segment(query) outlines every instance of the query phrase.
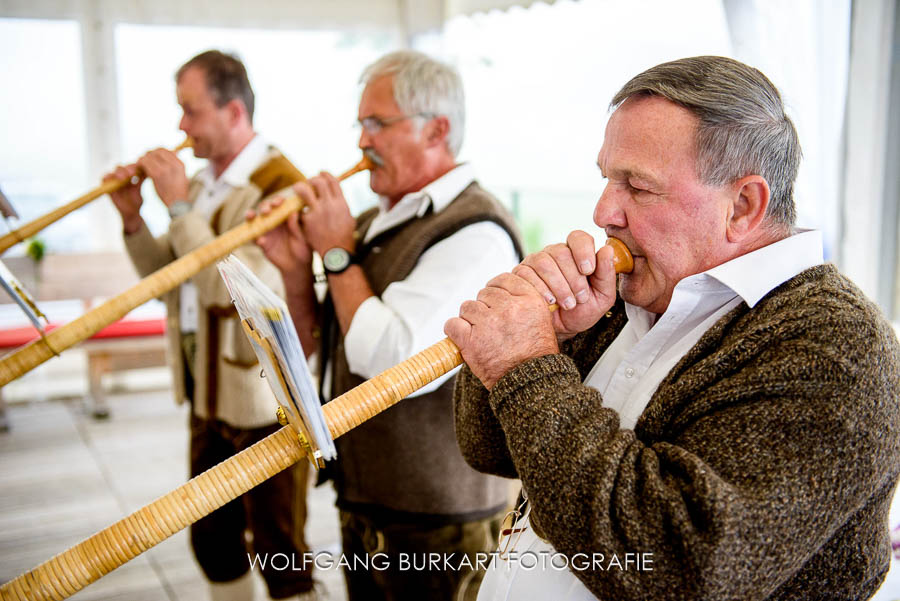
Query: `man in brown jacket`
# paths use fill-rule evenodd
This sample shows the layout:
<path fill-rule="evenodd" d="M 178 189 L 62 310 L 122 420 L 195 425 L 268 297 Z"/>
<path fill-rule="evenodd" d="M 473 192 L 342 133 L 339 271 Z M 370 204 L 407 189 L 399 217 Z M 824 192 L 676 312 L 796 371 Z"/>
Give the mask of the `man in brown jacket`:
<path fill-rule="evenodd" d="M 194 140 L 194 155 L 210 162 L 190 180 L 178 156 L 166 149 L 152 150 L 132 165 L 118 168 L 110 177 L 131 177 L 140 169 L 169 210 L 171 221 L 165 234 L 154 238 L 140 214 L 142 199 L 139 183 L 111 195 L 122 217 L 126 249 L 141 276 L 148 275 L 243 222 L 245 212 L 269 194 L 298 180 L 298 172 L 280 152 L 255 132 L 252 125 L 254 95 L 243 64 L 236 57 L 209 50 L 191 59 L 176 73 L 176 93 L 184 114 L 179 127 Z M 191 403 L 190 431 L 191 477 L 196 476 L 277 430 L 275 399 L 266 381 L 260 377 L 260 367 L 216 266 L 209 266 L 163 297 L 167 307 L 167 332 L 176 400 Z M 264 562 L 274 554 L 297 555 L 297 565 L 306 568 L 299 555 L 307 551 L 303 536 L 308 466 L 301 461 L 191 526 L 191 543 L 197 560 L 209 580 L 212 600 L 252 600 L 251 551 Z M 312 591 L 311 569 L 278 570 L 271 568 L 261 570 L 271 597 L 279 599 Z M 246 244 L 233 252 L 265 282 L 283 296 L 279 272 L 254 244 Z M 252 531 L 252 546 L 247 543 L 246 530 Z"/>
<path fill-rule="evenodd" d="M 468 364 L 458 378 L 455 398 L 458 439 L 467 459 L 478 470 L 521 479 L 527 502 L 478 598 L 629 599 L 867 599 L 877 590 L 890 564 L 887 516 L 900 469 L 900 348 L 889 324 L 855 286 L 823 261 L 820 234 L 795 229 L 792 191 L 801 149 L 776 88 L 759 71 L 725 57 L 696 57 L 662 64 L 634 77 L 616 96 L 597 164 L 608 183 L 595 209 L 594 222 L 626 244 L 634 256 L 634 272 L 615 277 L 608 246 L 597 252 L 589 235 L 576 230 L 566 242 L 527 257 L 512 273 L 498 276 L 444 326 Z"/>

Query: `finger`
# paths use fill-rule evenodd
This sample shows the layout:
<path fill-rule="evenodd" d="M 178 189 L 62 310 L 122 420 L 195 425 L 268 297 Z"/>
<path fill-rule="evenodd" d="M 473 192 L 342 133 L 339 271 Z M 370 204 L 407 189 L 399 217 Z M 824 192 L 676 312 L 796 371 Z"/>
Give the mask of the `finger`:
<path fill-rule="evenodd" d="M 293 187 L 294 192 L 300 197 L 303 202 L 304 207 L 308 207 L 310 210 L 315 207 L 317 199 L 314 190 L 307 179 L 307 181 L 296 183 Z M 306 213 L 306 210 L 302 211 Z"/>
<path fill-rule="evenodd" d="M 581 230 L 575 230 L 568 235 L 566 243 L 570 250 L 574 261 L 580 273 L 586 276 L 592 274 L 596 267 L 596 262 L 595 245 L 593 237 Z"/>
<path fill-rule="evenodd" d="M 501 289 L 507 294 L 515 296 L 530 296 L 535 295 L 535 288 L 525 279 L 515 274 L 507 272 L 508 273 L 502 273 L 490 280 L 486 286 Z"/>
<path fill-rule="evenodd" d="M 259 215 L 267 215 L 273 211 L 274 209 L 282 204 L 284 200 L 282 197 L 279 196 L 274 198 L 263 201 L 257 206 L 256 210 Z"/>
<path fill-rule="evenodd" d="M 249 221 L 254 219 L 257 215 L 255 210 L 253 209 L 247 209 L 245 213 L 245 221 Z"/>
<path fill-rule="evenodd" d="M 591 299 L 591 292 L 587 277 L 583 275 L 577 265 L 571 250 L 567 245 L 554 245 L 547 249 L 555 261 L 559 269 L 572 291 L 577 304 L 587 303 Z M 574 307 L 567 305 L 568 299 L 563 297 L 563 308 L 570 309 Z M 593 255 L 593 247 L 591 251 Z"/>
<path fill-rule="evenodd" d="M 461 350 L 467 347 L 471 335 L 472 325 L 464 319 L 457 317 L 447 320 L 444 326 L 444 332 Z"/>
<path fill-rule="evenodd" d="M 297 238 L 302 238 L 302 230 L 300 224 L 300 213 L 291 213 L 286 221 L 287 228 L 292 237 Z"/>
<path fill-rule="evenodd" d="M 335 198 L 343 198 L 343 195 L 339 180 L 334 176 L 327 172 L 321 172 L 320 175 L 326 183 L 331 196 Z"/>
<path fill-rule="evenodd" d="M 305 181 L 295 183 L 293 189 L 295 194 L 300 197 L 304 205 L 310 205 L 316 201 L 316 192 L 309 184 L 310 179 Z"/>
<path fill-rule="evenodd" d="M 613 263 L 613 257 L 614 253 L 612 247 L 604 245 L 597 252 L 595 256 L 597 268 L 593 274 L 588 278 L 589 283 L 595 294 L 605 299 L 610 306 L 615 303 L 616 291 L 616 280 L 617 278 Z"/>
<path fill-rule="evenodd" d="M 536 273 L 532 267 L 521 264 L 512 269 L 512 273 L 518 277 L 524 280 L 535 289 L 537 293 L 541 295 L 549 306 L 557 302 L 553 293 L 542 279 Z"/>
<path fill-rule="evenodd" d="M 464 301 L 460 307 L 459 317 L 474 325 L 480 320 L 489 309 L 485 304 L 479 301 L 467 300 L 469 301 Z"/>
<path fill-rule="evenodd" d="M 128 167 L 119 165 L 114 170 L 114 171 L 108 174 L 104 177 L 104 181 L 112 180 L 116 180 L 123 181 L 130 180 L 133 173 L 130 173 Z"/>
<path fill-rule="evenodd" d="M 543 251 L 530 255 L 522 262 L 534 270 L 536 274 L 547 286 L 559 305 L 566 310 L 576 307 L 576 294 L 556 258 L 547 251 L 553 247 L 549 247 Z M 584 276 L 580 276 L 574 267 L 574 263 L 570 257 L 568 272 L 573 272 L 584 280 Z M 582 285 L 587 287 L 586 282 Z"/>
<path fill-rule="evenodd" d="M 477 301 L 483 304 L 489 308 L 495 308 L 503 306 L 509 300 L 510 294 L 509 292 L 502 288 L 497 286 L 489 286 L 480 290 L 477 296 Z"/>
<path fill-rule="evenodd" d="M 153 179 L 159 176 L 161 166 L 159 161 L 152 152 L 146 154 L 138 160 L 137 165 L 147 177 Z"/>
<path fill-rule="evenodd" d="M 307 181 L 312 187 L 318 199 L 322 202 L 329 200 L 331 195 L 331 191 L 327 181 L 324 176 L 324 174 L 320 174 Z"/>

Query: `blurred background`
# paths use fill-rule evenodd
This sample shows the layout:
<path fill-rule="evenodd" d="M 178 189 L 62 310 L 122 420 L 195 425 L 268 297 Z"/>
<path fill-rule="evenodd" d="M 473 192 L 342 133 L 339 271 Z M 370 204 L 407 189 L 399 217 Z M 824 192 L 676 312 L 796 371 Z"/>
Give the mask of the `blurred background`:
<path fill-rule="evenodd" d="M 460 69 L 466 90 L 467 126 L 460 159 L 474 164 L 480 182 L 514 211 L 530 251 L 563 239 L 575 227 L 603 237 L 590 218 L 603 186 L 596 164 L 612 95 L 633 75 L 660 62 L 700 54 L 728 55 L 761 69 L 779 88 L 800 135 L 804 156 L 796 189 L 799 226 L 823 231 L 827 257 L 876 301 L 895 324 L 900 320 L 898 237 L 900 185 L 900 0 L 556 0 L 328 0 L 0 0 L 0 188 L 21 217 L 5 221 L 12 230 L 99 185 L 102 174 L 158 146 L 173 147 L 182 140 L 173 73 L 190 57 L 211 47 L 235 53 L 245 62 L 256 96 L 255 129 L 276 145 L 306 174 L 343 171 L 359 160 L 356 121 L 361 69 L 384 53 L 401 48 L 418 49 L 448 61 Z M 68 523 L 77 510 L 20 513 L 45 501 L 26 465 L 44 459 L 32 437 L 44 429 L 66 433 L 90 451 L 83 460 L 95 463 L 100 485 L 113 491 L 111 507 L 134 509 L 180 481 L 181 473 L 137 495 L 115 493 L 117 486 L 135 491 L 136 482 L 116 480 L 117 469 L 129 473 L 120 456 L 146 436 L 146 452 L 158 452 L 159 435 L 175 449 L 156 464 L 178 466 L 187 443 L 184 433 L 146 434 L 147 420 L 182 428 L 185 417 L 174 409 L 161 416 L 158 403 L 168 403 L 168 372 L 162 364 L 160 345 L 113 347 L 96 344 L 71 350 L 0 390 L 0 449 L 0 546 L 0 582 L 64 549 L 65 537 L 47 535 L 47 548 L 28 546 L 43 536 L 22 525 L 48 518 Z M 120 220 L 109 199 L 102 197 L 6 252 L 1 260 L 31 289 L 52 321 L 66 322 L 137 281 L 123 253 Z M 169 216 L 147 182 L 143 215 L 154 232 L 165 232 Z M 376 202 L 363 175 L 343 184 L 355 213 Z M 126 584 L 122 598 L 200 598 L 151 582 L 144 597 Z M 28 326 L 17 307 L 0 297 L 0 331 Z M 34 425 L 43 402 L 62 399 L 56 429 Z M 116 436 L 87 418 L 111 414 L 134 428 Z M 894 569 L 877 599 L 900 599 L 900 569 Z M 161 320 L 162 308 L 151 301 L 131 318 Z M 84 524 L 85 535 L 111 522 L 116 513 Z M 334 533 L 324 526 L 317 544 L 330 549 Z M 140 409 L 133 396 L 153 398 L 154 409 Z M 151 571 L 160 575 L 167 560 L 150 557 Z M 203 163 L 182 152 L 190 173 Z M 900 523 L 896 501 L 891 526 Z M 189 562 L 184 548 L 174 555 Z"/>
<path fill-rule="evenodd" d="M 632 75 L 659 62 L 697 54 L 728 55 L 760 68 L 779 87 L 800 133 L 804 156 L 797 189 L 800 225 L 824 231 L 828 255 L 892 316 L 897 315 L 897 135 L 898 110 L 896 0 L 689 0 L 563 0 L 553 3 L 506 0 L 386 0 L 311 2 L 280 0 L 239 1 L 1 0 L 0 9 L 0 72 L 4 90 L 0 120 L 0 187 L 26 222 L 95 186 L 103 172 L 159 146 L 173 146 L 181 140 L 172 74 L 187 58 L 210 47 L 233 51 L 245 61 L 257 96 L 255 125 L 306 173 L 343 170 L 358 159 L 355 123 L 359 71 L 381 53 L 409 46 L 441 57 L 460 68 L 466 88 L 468 123 L 461 159 L 473 162 L 482 182 L 516 212 L 531 249 L 562 239 L 573 227 L 591 229 L 591 209 L 602 188 L 596 162 L 612 94 Z M 120 251 L 119 220 L 108 200 L 95 202 L 39 234 L 48 254 Z M 356 210 L 374 201 L 362 176 L 345 185 Z M 144 208 L 154 229 L 164 230 L 168 219 L 160 203 L 148 202 Z M 25 254 L 24 244 L 7 254 Z"/>

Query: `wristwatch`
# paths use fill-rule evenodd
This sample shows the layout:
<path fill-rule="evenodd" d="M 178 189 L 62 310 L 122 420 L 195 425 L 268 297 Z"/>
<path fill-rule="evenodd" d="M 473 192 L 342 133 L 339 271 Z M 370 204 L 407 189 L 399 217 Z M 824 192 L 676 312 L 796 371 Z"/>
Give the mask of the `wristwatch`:
<path fill-rule="evenodd" d="M 322 258 L 324 270 L 328 274 L 339 274 L 346 270 L 349 266 L 355 262 L 355 257 L 348 251 L 341 247 L 334 247 L 325 252 Z"/>
<path fill-rule="evenodd" d="M 184 200 L 177 200 L 168 207 L 168 211 L 171 218 L 174 219 L 183 215 L 191 211 L 193 207 L 192 203 L 188 202 Z"/>

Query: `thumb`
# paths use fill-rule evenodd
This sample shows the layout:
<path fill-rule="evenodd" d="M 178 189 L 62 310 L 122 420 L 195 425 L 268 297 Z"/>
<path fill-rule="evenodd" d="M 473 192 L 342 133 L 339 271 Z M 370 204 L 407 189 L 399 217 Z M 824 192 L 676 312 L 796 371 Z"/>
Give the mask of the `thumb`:
<path fill-rule="evenodd" d="M 611 306 L 615 303 L 616 291 L 616 273 L 613 264 L 613 247 L 604 244 L 596 253 L 596 267 L 593 273 L 588 277 L 588 281 L 597 299 Z"/>
<path fill-rule="evenodd" d="M 467 321 L 459 317 L 455 317 L 448 320 L 445 324 L 444 329 L 444 333 L 459 347 L 461 351 L 467 347 L 472 331 L 472 325 Z"/>

